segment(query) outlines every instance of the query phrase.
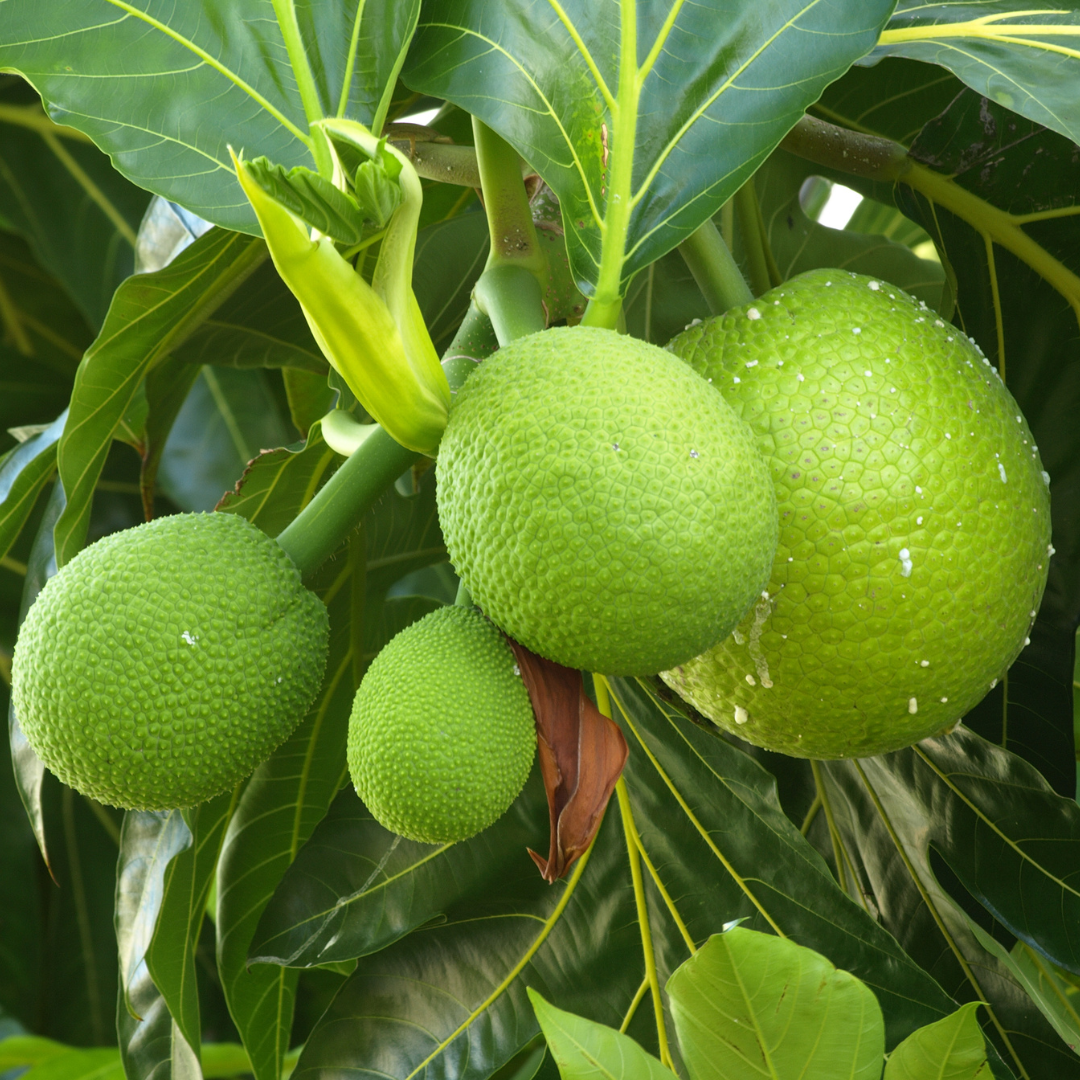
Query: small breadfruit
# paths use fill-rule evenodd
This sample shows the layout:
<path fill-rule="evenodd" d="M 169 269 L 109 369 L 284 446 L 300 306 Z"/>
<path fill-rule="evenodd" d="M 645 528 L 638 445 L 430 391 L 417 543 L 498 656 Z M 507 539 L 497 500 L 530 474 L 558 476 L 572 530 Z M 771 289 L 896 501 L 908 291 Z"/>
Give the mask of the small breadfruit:
<path fill-rule="evenodd" d="M 532 706 L 511 650 L 499 630 L 474 609 L 454 605 L 434 611 L 396 635 L 374 659 L 356 695 L 350 720 L 347 748 L 348 767 L 357 792 L 374 817 L 388 830 L 423 843 L 444 843 L 467 839 L 495 822 L 506 811 L 524 786 L 533 761 L 536 739 Z"/>
<path fill-rule="evenodd" d="M 14 710 L 29 743 L 47 767 L 69 786 L 103 803 L 129 809 L 158 810 L 194 805 L 232 786 L 266 758 L 290 735 L 314 698 L 322 679 L 328 648 L 328 619 L 324 604 L 302 585 L 298 571 L 278 543 L 237 515 L 192 513 L 165 517 L 103 538 L 79 553 L 47 583 L 28 612 L 15 647 L 12 670 Z"/>
<path fill-rule="evenodd" d="M 768 587 L 731 636 L 701 656 L 662 674 L 665 681 L 714 722 L 753 743 L 792 755 L 821 758 L 856 757 L 888 752 L 949 730 L 987 693 L 1023 648 L 1045 587 L 1051 545 L 1048 481 L 1027 423 L 995 369 L 968 338 L 902 290 L 879 280 L 836 270 L 816 270 L 795 278 L 752 303 L 682 333 L 669 348 L 711 379 L 753 429 L 776 486 L 782 531 Z"/>
<path fill-rule="evenodd" d="M 648 675 L 692 658 L 729 633 L 767 582 L 777 536 L 776 502 L 769 474 L 747 428 L 709 383 L 662 349 L 612 331 L 579 327 L 554 329 L 516 340 L 485 361 L 460 391 L 441 444 L 437 464 L 439 516 L 451 560 L 479 607 L 503 630 L 537 654 L 563 665 L 609 674 Z"/>

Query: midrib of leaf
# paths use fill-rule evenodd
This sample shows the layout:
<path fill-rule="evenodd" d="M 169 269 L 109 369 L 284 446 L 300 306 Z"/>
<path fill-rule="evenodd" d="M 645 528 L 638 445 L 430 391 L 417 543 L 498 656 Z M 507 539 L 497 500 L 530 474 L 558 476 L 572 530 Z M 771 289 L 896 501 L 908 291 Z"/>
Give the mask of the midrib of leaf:
<path fill-rule="evenodd" d="M 232 71 L 206 51 L 165 24 L 123 0 L 105 0 L 109 4 L 146 23 L 193 53 L 203 62 L 226 78 L 254 100 L 260 107 L 264 109 L 292 134 L 310 148 L 312 141 L 310 136 L 295 125 L 271 103 L 236 73 Z"/>
<path fill-rule="evenodd" d="M 1080 50 L 1028 39 L 1040 35 L 1051 37 L 1080 37 L 1080 26 L 1049 23 L 1043 24 L 1000 24 L 1000 19 L 1026 17 L 1043 14 L 1068 14 L 1067 12 L 1030 10 L 997 14 L 967 21 L 885 29 L 879 37 L 879 45 L 898 44 L 915 41 L 934 41 L 960 37 L 1001 42 L 1055 52 L 1080 60 Z"/>
<path fill-rule="evenodd" d="M 580 858 L 563 894 L 551 915 L 543 921 L 543 926 L 529 947 L 504 978 L 480 1005 L 469 1014 L 449 1036 L 437 1044 L 434 1050 L 409 1073 L 405 1080 L 413 1080 L 464 1031 L 506 991 L 543 944 L 557 923 L 573 895 L 588 863 L 595 845 L 595 839 Z"/>
<path fill-rule="evenodd" d="M 709 831 L 703 826 L 651 750 L 617 697 L 613 697 L 627 725 L 646 755 L 690 822 L 717 859 L 777 935 L 782 938 L 787 937 L 755 895 L 747 882 L 735 869 L 716 845 Z M 687 743 L 687 748 L 720 783 L 725 783 Z M 670 719 L 660 710 L 669 723 Z"/>
<path fill-rule="evenodd" d="M 986 1009 L 992 1022 L 1018 1069 L 1023 1080 L 1032 1080 L 1015 1050 L 1009 1037 L 983 990 L 971 967 L 942 918 L 909 856 L 881 800 L 862 767 L 858 759 L 852 759 L 852 764 L 859 776 L 896 850 L 920 896 L 947 945 L 957 961 L 967 980 Z"/>
<path fill-rule="evenodd" d="M 366 0 L 359 0 L 351 31 L 347 63 L 337 109 L 335 115 L 339 118 L 344 117 L 348 104 L 349 88 L 352 81 L 355 65 L 363 16 L 366 5 Z M 381 127 L 373 127 L 373 131 L 381 131 Z"/>
<path fill-rule="evenodd" d="M 1053 874 L 1026 853 L 977 807 L 929 757 L 917 743 L 912 748 L 916 754 L 937 776 L 972 812 L 980 820 L 1023 861 L 1029 864 L 1043 876 L 1062 889 L 1075 897 L 1080 898 L 1080 891 L 1070 886 L 1062 879 Z"/>

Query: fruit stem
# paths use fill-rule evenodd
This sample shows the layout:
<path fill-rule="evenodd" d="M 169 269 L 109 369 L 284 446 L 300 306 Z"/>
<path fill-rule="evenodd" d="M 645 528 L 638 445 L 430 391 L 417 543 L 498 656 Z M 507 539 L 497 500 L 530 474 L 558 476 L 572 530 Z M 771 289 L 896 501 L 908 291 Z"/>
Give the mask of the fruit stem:
<path fill-rule="evenodd" d="M 754 297 L 714 222 L 709 218 L 679 246 L 679 251 L 704 297 L 712 315 L 719 315 L 731 308 L 749 303 Z"/>
<path fill-rule="evenodd" d="M 459 584 L 454 603 L 455 606 L 471 607 L 473 603 L 471 593 L 465 584 L 463 580 L 459 580 Z"/>
<path fill-rule="evenodd" d="M 340 545 L 365 514 L 393 481 L 420 459 L 421 455 L 402 446 L 380 427 L 369 436 L 347 459 L 296 518 L 276 539 L 296 565 L 304 579 L 309 578 Z"/>
<path fill-rule="evenodd" d="M 760 209 L 752 176 L 736 193 L 733 199 L 735 212 L 746 257 L 751 287 L 755 296 L 760 296 L 776 285 L 780 284 L 782 280 L 772 255 Z"/>
<path fill-rule="evenodd" d="M 548 273 L 547 260 L 537 238 L 528 196 L 524 185 L 519 154 L 490 128 L 474 117 L 473 126 L 476 154 L 491 242 L 486 268 L 474 288 L 473 297 L 480 310 L 490 318 L 500 345 L 543 329 L 546 324 L 543 295 Z"/>

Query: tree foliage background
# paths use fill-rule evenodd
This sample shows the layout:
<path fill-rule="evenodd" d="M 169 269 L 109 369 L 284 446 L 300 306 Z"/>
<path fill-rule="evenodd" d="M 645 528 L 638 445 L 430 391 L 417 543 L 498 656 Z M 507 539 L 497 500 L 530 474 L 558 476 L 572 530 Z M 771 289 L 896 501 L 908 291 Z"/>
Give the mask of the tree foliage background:
<path fill-rule="evenodd" d="M 320 432 L 335 395 L 299 307 L 278 278 L 228 159 L 228 145 L 288 166 L 312 163 L 309 124 L 327 115 L 380 123 L 442 106 L 432 127 L 468 147 L 473 114 L 509 142 L 546 185 L 533 204 L 552 275 L 548 300 L 553 321 L 622 297 L 628 332 L 660 344 L 710 308 L 676 248 L 713 217 L 757 292 L 817 265 L 872 273 L 915 293 L 982 346 L 1023 408 L 1051 479 L 1055 556 L 1029 647 L 956 734 L 875 759 L 812 763 L 760 752 L 693 723 L 650 681 L 613 680 L 614 714 L 629 741 L 628 814 L 610 808 L 593 848 L 562 883 L 545 885 L 525 851 L 545 846 L 547 809 L 536 774 L 506 817 L 473 840 L 439 849 L 400 840 L 374 823 L 346 780 L 343 742 L 352 695 L 373 655 L 399 629 L 454 597 L 456 582 L 438 529 L 431 471 L 403 475 L 311 583 L 331 609 L 332 645 L 324 688 L 296 734 L 237 790 L 183 812 L 120 814 L 62 787 L 35 759 L 12 717 L 12 765 L 0 764 L 0 1034 L 28 1036 L 0 1065 L 51 1068 L 63 1080 L 106 1069 L 139 1076 L 338 1075 L 465 1078 L 555 1076 L 526 987 L 562 1008 L 625 1031 L 655 1053 L 671 1012 L 648 1001 L 679 965 L 734 919 L 813 948 L 869 984 L 885 1013 L 887 1045 L 975 1000 L 996 1077 L 1080 1078 L 1080 812 L 1076 806 L 1074 643 L 1080 598 L 1080 6 L 1060 0 L 1033 11 L 1005 0 L 934 4 L 884 0 L 500 3 L 471 0 L 206 0 L 196 5 L 150 0 L 8 0 L 0 12 L 0 388 L 0 664 L 7 684 L 18 623 L 46 579 L 88 542 L 154 514 L 218 508 L 279 534 L 341 463 Z M 436 346 L 481 357 L 495 347 L 469 296 L 488 256 L 488 226 L 472 186 L 427 180 L 413 285 Z M 866 197 L 842 231 L 818 224 L 815 216 L 834 181 Z M 848 141 L 824 152 L 799 138 L 804 113 L 842 128 Z M 892 141 L 900 162 L 884 168 L 859 158 L 865 135 Z"/>

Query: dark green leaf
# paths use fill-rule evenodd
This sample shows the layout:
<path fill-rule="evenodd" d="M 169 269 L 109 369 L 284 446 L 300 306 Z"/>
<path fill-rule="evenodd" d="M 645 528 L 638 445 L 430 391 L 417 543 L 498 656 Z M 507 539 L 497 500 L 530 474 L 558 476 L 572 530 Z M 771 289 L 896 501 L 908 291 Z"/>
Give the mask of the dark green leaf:
<path fill-rule="evenodd" d="M 984 1039 L 975 1015 L 979 1003 L 969 1003 L 948 1017 L 913 1033 L 890 1056 L 885 1069 L 884 1080 L 978 1080 L 989 1075 Z"/>
<path fill-rule="evenodd" d="M 249 465 L 233 491 L 225 494 L 216 508 L 221 511 L 238 513 L 257 524 L 268 535 L 277 536 L 310 500 L 320 485 L 329 477 L 338 457 L 322 439 L 320 423 L 312 422 L 305 445 L 299 449 L 278 449 L 258 455 Z"/>
<path fill-rule="evenodd" d="M 755 180 L 769 243 L 783 280 L 808 270 L 820 267 L 837 268 L 878 277 L 902 288 L 936 309 L 940 309 L 945 275 L 941 265 L 918 257 L 907 246 L 880 236 L 869 236 L 858 232 L 828 228 L 808 219 L 800 204 L 800 189 L 807 176 L 813 174 L 814 166 L 778 149 L 757 174 Z"/>
<path fill-rule="evenodd" d="M 296 434 L 279 412 L 268 383 L 275 373 L 207 366 L 200 372 L 175 419 L 163 451 L 158 472 L 161 489 L 184 511 L 209 511 L 236 485 L 253 459 L 263 450 L 279 447 L 294 441 Z"/>
<path fill-rule="evenodd" d="M 321 374 L 325 380 L 327 363 L 312 336 L 299 303 L 281 280 L 271 262 L 267 259 L 175 350 L 176 357 L 189 363 L 237 367 L 297 368 Z"/>
<path fill-rule="evenodd" d="M 1076 141 L 1080 141 L 1080 106 L 1072 89 L 1080 75 L 1080 51 L 1076 46 L 1080 15 L 1074 5 L 1058 4 L 1037 9 L 1023 7 L 1010 0 L 970 0 L 966 2 L 928 3 L 917 0 L 900 0 L 873 56 L 903 56 L 943 66 L 980 94 L 1003 106 Z"/>
<path fill-rule="evenodd" d="M 1009 1076 L 995 1056 L 994 1046 L 1016 1076 L 1080 1077 L 1080 1060 L 1071 1054 L 1005 966 L 981 946 L 970 929 L 968 908 L 978 912 L 988 930 L 999 936 L 1002 930 L 956 881 L 955 888 L 968 901 L 964 909 L 942 885 L 931 864 L 926 825 L 927 806 L 920 804 L 920 789 L 910 787 L 911 770 L 896 765 L 915 758 L 916 750 L 907 750 L 858 762 L 823 762 L 820 766 L 849 880 L 854 874 L 859 895 L 914 960 L 934 976 L 958 1002 L 981 1000 L 986 1003 L 984 1030 L 995 1075 Z M 922 795 L 926 799 L 943 792 L 930 768 L 920 766 Z M 934 811 L 948 812 L 948 798 L 944 804 L 935 800 Z M 967 732 L 960 738 L 975 743 L 978 738 Z M 939 855 L 940 870 L 949 871 L 948 863 Z"/>
<path fill-rule="evenodd" d="M 6 554 L 17 539 L 36 503 L 38 494 L 55 472 L 56 446 L 68 417 L 66 410 L 47 428 L 24 442 L 0 460 L 0 555 Z"/>
<path fill-rule="evenodd" d="M 188 1044 L 198 1050 L 201 1032 L 199 999 L 196 978 L 196 954 L 209 891 L 213 880 L 224 834 L 239 793 L 239 787 L 185 812 L 185 818 L 192 836 L 192 843 L 172 859 L 164 873 L 158 914 L 152 937 L 146 949 L 147 968 L 173 1022 Z"/>
<path fill-rule="evenodd" d="M 2 148 L 0 158 L 0 218 L 29 241 L 40 265 L 62 282 L 90 327 L 100 327 L 115 288 L 132 272 L 135 234 L 149 197 L 114 170 L 108 159 L 80 132 L 51 123 L 33 90 L 20 80 L 5 75 L 0 80 Z"/>
<path fill-rule="evenodd" d="M 83 130 L 111 156 L 117 169 L 140 187 L 154 191 L 223 226 L 258 234 L 257 222 L 233 174 L 226 145 L 246 150 L 248 157 L 264 154 L 285 166 L 312 165 L 307 124 L 318 117 L 342 115 L 382 127 L 403 53 L 415 25 L 420 1 L 326 4 L 289 7 L 307 58 L 301 71 L 292 70 L 282 31 L 260 0 L 241 0 L 209 7 L 171 4 L 158 0 L 102 12 L 95 0 L 72 0 L 61 7 L 6 5 L 0 13 L 0 67 L 20 71 L 43 96 L 55 121 Z M 63 39 L 63 64 L 56 64 L 56 40 Z M 311 88 L 309 101 L 301 100 L 305 85 Z"/>
<path fill-rule="evenodd" d="M 598 1077 L 602 1080 L 674 1080 L 675 1074 L 630 1038 L 616 1030 L 554 1007 L 535 991 L 529 990 L 529 997 L 547 1042 L 549 1052 L 556 1062 L 563 1080 L 591 1080 Z"/>
<path fill-rule="evenodd" d="M 266 257 L 263 241 L 213 230 L 182 253 L 170 266 L 158 272 L 131 277 L 118 289 L 100 334 L 85 355 L 75 381 L 68 420 L 57 453 L 58 471 L 69 501 L 56 526 L 57 563 L 62 566 L 81 548 L 86 534 L 93 492 L 117 428 L 141 387 L 146 372 L 221 304 L 231 290 Z"/>
<path fill-rule="evenodd" d="M 527 11 L 473 0 L 445 0 L 424 10 L 403 77 L 418 91 L 448 99 L 477 116 L 509 141 L 554 190 L 561 201 L 573 274 L 584 291 L 591 293 L 599 278 L 603 245 L 610 247 L 604 288 L 618 286 L 681 241 L 735 192 L 827 85 L 870 49 L 893 6 L 891 0 L 823 6 L 783 0 L 750 6 L 730 0 L 669 8 L 626 1 L 602 17 L 581 0 L 564 4 L 547 18 L 540 34 Z M 633 55 L 622 56 L 622 42 L 633 41 Z M 620 58 L 633 69 L 620 78 Z"/>
<path fill-rule="evenodd" d="M 198 1077 L 198 1038 L 193 1045 L 182 1035 L 152 979 L 146 963 L 146 954 L 160 911 L 166 871 L 173 859 L 192 844 L 192 833 L 179 810 L 164 812 L 127 812 L 121 834 L 115 913 L 120 965 L 120 984 L 117 1002 L 117 1029 L 125 1071 L 134 1076 L 152 1076 L 157 1080 L 186 1080 Z"/>
<path fill-rule="evenodd" d="M 894 1046 L 916 1028 L 952 1012 L 953 1004 L 940 986 L 911 960 L 869 914 L 841 892 L 822 861 L 780 809 L 773 779 L 753 760 L 721 738 L 690 723 L 639 683 L 615 679 L 612 684 L 631 749 L 626 775 L 644 853 L 671 900 L 671 918 L 677 910 L 688 937 L 698 946 L 732 919 L 749 918 L 748 927 L 782 932 L 794 941 L 823 954 L 837 966 L 865 981 L 877 996 L 884 1013 L 888 1046 Z M 668 975 L 678 964 L 665 957 Z"/>
<path fill-rule="evenodd" d="M 731 1075 L 759 1073 L 763 1064 L 776 1077 L 844 1077 L 853 1080 L 879 1080 L 884 1050 L 884 1029 L 880 1006 L 867 986 L 847 972 L 836 969 L 824 956 L 785 939 L 737 926 L 711 938 L 670 977 L 667 986 L 679 1043 L 691 1080 L 723 1080 Z"/>

